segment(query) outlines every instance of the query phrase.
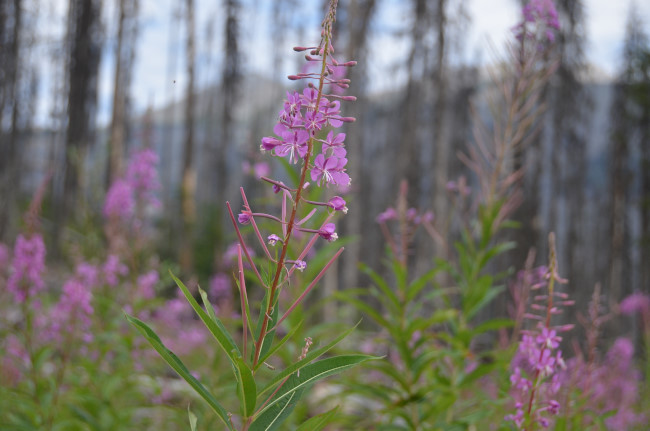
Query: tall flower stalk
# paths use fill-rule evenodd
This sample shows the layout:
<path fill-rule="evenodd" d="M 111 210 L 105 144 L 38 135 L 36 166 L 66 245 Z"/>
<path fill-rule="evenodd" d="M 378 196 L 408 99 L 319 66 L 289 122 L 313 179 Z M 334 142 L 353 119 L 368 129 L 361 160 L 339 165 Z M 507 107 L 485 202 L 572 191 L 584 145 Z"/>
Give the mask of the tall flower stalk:
<path fill-rule="evenodd" d="M 536 323 L 535 329 L 521 331 L 522 338 L 512 364 L 513 372 L 510 378 L 512 384 L 516 413 L 505 416 L 507 421 L 513 421 L 518 429 L 530 431 L 535 429 L 537 425 L 546 428 L 550 426 L 553 417 L 559 413 L 561 404 L 556 400 L 561 384 L 559 371 L 567 368 L 559 346 L 562 338 L 559 334 L 572 329 L 573 325 L 552 326 L 551 317 L 562 312 L 561 307 L 573 305 L 575 301 L 569 300 L 566 293 L 556 291 L 555 283 L 567 283 L 558 275 L 554 233 L 549 234 L 549 266 L 545 277 L 548 283 L 538 284 L 531 287 L 532 292 L 536 293 L 530 306 L 530 312 L 523 317 Z M 547 291 L 543 292 L 545 286 Z"/>
<path fill-rule="evenodd" d="M 317 65 L 317 72 L 303 72 L 288 78 L 308 82 L 302 92 L 288 92 L 272 136 L 261 139 L 261 149 L 276 157 L 288 158 L 290 164 L 301 164 L 297 184 L 291 185 L 266 177 L 261 177 L 281 199 L 280 215 L 254 212 L 242 187 L 242 209 L 236 217 L 228 201 L 226 205 L 239 242 L 237 249 L 238 272 L 234 277 L 239 287 L 241 312 L 241 338 L 236 342 L 214 311 L 206 293 L 199 289 L 205 308 L 201 307 L 187 287 L 177 278 L 173 277 L 186 298 L 211 333 L 231 363 L 237 389 L 240 415 L 235 415 L 220 403 L 190 372 L 147 325 L 133 317 L 127 316 L 172 368 L 207 402 L 229 430 L 274 430 L 286 418 L 306 391 L 318 380 L 337 373 L 372 358 L 371 356 L 355 354 L 335 356 L 313 362 L 350 333 L 350 329 L 325 345 L 319 346 L 317 340 L 307 337 L 306 344 L 297 360 L 281 371 L 266 362 L 291 336 L 276 341 L 276 331 L 312 290 L 343 251 L 339 249 L 284 311 L 280 314 L 280 293 L 290 282 L 295 271 L 303 271 L 307 265 L 308 254 L 319 238 L 331 242 L 337 240 L 336 225 L 330 221 L 337 212 L 347 213 L 345 200 L 337 195 L 325 202 L 312 201 L 303 197 L 310 186 L 348 187 L 351 180 L 346 172 L 345 134 L 333 130 L 354 119 L 340 115 L 340 102 L 356 100 L 353 96 L 339 94 L 349 86 L 349 80 L 341 77 L 340 69 L 356 65 L 354 61 L 340 63 L 333 57 L 332 30 L 336 15 L 337 0 L 331 0 L 323 23 L 320 43 L 316 46 L 293 48 L 298 52 L 305 52 L 307 62 Z M 262 271 L 239 225 L 251 225 L 270 271 Z M 249 303 L 247 274 L 263 289 L 264 297 L 258 308 Z M 296 252 L 293 240 L 297 231 L 312 236 L 300 252 Z M 301 429 L 312 429 L 311 422 L 322 428 L 324 416 L 319 416 L 302 425 Z M 309 226 L 318 210 L 327 212 L 321 225 Z M 272 231 L 263 233 L 265 226 L 257 223 L 268 219 L 277 226 Z M 253 324 L 250 314 L 259 311 L 257 324 Z M 325 416 L 331 419 L 334 413 L 330 412 Z M 273 253 L 271 247 L 280 248 Z M 267 369 L 272 371 L 269 379 Z"/>

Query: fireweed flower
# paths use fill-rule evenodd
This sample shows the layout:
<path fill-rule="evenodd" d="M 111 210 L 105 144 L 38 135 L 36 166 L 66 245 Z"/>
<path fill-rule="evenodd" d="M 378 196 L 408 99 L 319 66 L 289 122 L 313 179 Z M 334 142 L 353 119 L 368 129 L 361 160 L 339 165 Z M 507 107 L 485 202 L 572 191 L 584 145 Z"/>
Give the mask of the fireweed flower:
<path fill-rule="evenodd" d="M 347 159 L 334 156 L 327 157 L 326 159 L 322 153 L 316 156 L 314 162 L 314 166 L 311 172 L 311 177 L 313 181 L 317 181 L 320 186 L 324 182 L 328 184 L 340 185 L 344 186 L 350 184 L 350 177 L 345 172 L 344 168 L 347 163 Z"/>
<path fill-rule="evenodd" d="M 131 184 L 125 180 L 116 180 L 111 185 L 106 195 L 103 211 L 106 218 L 127 219 L 131 217 L 134 212 L 135 202 L 133 194 L 133 190 Z"/>
<path fill-rule="evenodd" d="M 117 255 L 109 255 L 103 267 L 104 278 L 107 285 L 114 287 L 118 285 L 119 281 L 119 276 L 124 276 L 128 274 L 128 267 L 122 263 Z"/>
<path fill-rule="evenodd" d="M 552 44 L 555 40 L 555 31 L 560 29 L 558 15 L 553 0 L 530 0 L 528 4 L 522 9 L 523 21 L 513 28 L 513 31 L 518 40 L 529 39 L 538 39 L 542 43 L 547 42 Z"/>
<path fill-rule="evenodd" d="M 342 158 L 346 157 L 346 151 L 344 147 L 344 142 L 346 135 L 345 133 L 339 133 L 334 136 L 334 132 L 330 131 L 327 136 L 323 143 L 323 152 L 325 153 L 329 150 L 331 150 L 331 154 L 337 157 Z"/>
<path fill-rule="evenodd" d="M 335 196 L 328 201 L 327 205 L 336 211 L 341 211 L 345 214 L 347 214 L 348 209 L 346 206 L 346 202 L 343 198 L 339 196 Z"/>
<path fill-rule="evenodd" d="M 131 155 L 126 174 L 126 180 L 130 185 L 135 195 L 136 201 L 158 207 L 160 204 L 154 193 L 161 188 L 158 178 L 157 170 L 158 156 L 152 149 L 146 149 L 136 151 Z"/>
<path fill-rule="evenodd" d="M 524 317 L 537 322 L 534 330 L 521 330 L 522 338 L 511 364 L 512 372 L 510 379 L 512 386 L 512 393 L 515 403 L 515 413 L 506 416 L 504 420 L 513 422 L 518 429 L 532 429 L 536 423 L 545 429 L 551 425 L 551 417 L 559 413 L 561 406 L 557 400 L 562 381 L 560 377 L 561 371 L 567 369 L 559 346 L 562 339 L 557 333 L 571 329 L 571 325 L 551 328 L 550 321 L 551 315 L 559 314 L 561 306 L 572 305 L 573 301 L 567 300 L 567 295 L 554 290 L 555 282 L 565 282 L 557 273 L 557 265 L 554 240 L 554 234 L 549 235 L 550 263 L 544 278 L 546 282 L 531 286 L 532 292 L 547 288 L 547 294 L 538 293 L 534 298 L 530 313 L 526 313 Z M 545 314 L 538 315 L 537 311 Z"/>
<path fill-rule="evenodd" d="M 75 275 L 82 283 L 88 287 L 93 288 L 99 286 L 99 278 L 100 272 L 98 267 L 87 262 L 83 262 L 78 264 L 75 271 Z"/>
<path fill-rule="evenodd" d="M 50 337 L 60 343 L 72 336 L 77 337 L 86 344 L 93 340 L 93 335 L 91 329 L 91 317 L 94 311 L 91 304 L 92 300 L 92 295 L 89 288 L 83 284 L 80 280 L 74 278 L 65 282 L 62 289 L 62 295 L 57 303 L 50 312 L 51 331 Z"/>
<path fill-rule="evenodd" d="M 287 92 L 271 135 L 261 138 L 261 151 L 274 156 L 288 159 L 289 163 L 301 165 L 297 183 L 290 188 L 279 181 L 264 177 L 260 179 L 272 185 L 274 191 L 282 200 L 281 216 L 255 212 L 251 209 L 242 188 L 243 208 L 236 218 L 229 203 L 228 208 L 239 239 L 238 264 L 242 273 L 245 259 L 258 281 L 269 291 L 267 304 L 254 345 L 253 365 L 257 365 L 260 358 L 262 342 L 269 328 L 276 326 L 287 316 L 281 317 L 278 322 L 271 322 L 271 308 L 285 283 L 295 270 L 304 270 L 315 242 L 319 237 L 331 242 L 337 238 L 334 224 L 329 221 L 337 211 L 346 212 L 345 200 L 337 196 L 326 202 L 314 202 L 306 200 L 302 195 L 310 186 L 309 179 L 318 186 L 333 185 L 342 188 L 349 186 L 350 178 L 346 171 L 345 134 L 333 130 L 355 119 L 341 116 L 341 100 L 350 101 L 355 97 L 344 96 L 332 88 L 344 90 L 350 86 L 341 69 L 354 66 L 355 62 L 340 63 L 333 57 L 332 30 L 337 2 L 332 1 L 327 15 L 322 25 L 322 39 L 317 46 L 293 48 L 298 52 L 307 52 L 304 58 L 318 70 L 312 73 L 307 66 L 298 74 L 289 76 L 289 80 L 299 80 L 307 83 L 301 90 Z M 261 276 L 251 256 L 253 250 L 246 246 L 238 224 L 250 224 L 265 255 L 275 268 L 267 281 Z M 309 233 L 313 235 L 305 247 L 294 256 L 290 256 L 289 245 L 292 236 Z M 343 250 L 335 254 L 287 312 L 291 311 L 314 286 Z M 257 223 L 259 217 L 278 223 L 282 233 L 264 234 Z M 319 226 L 308 226 L 319 207 L 334 209 Z M 281 246 L 275 258 L 268 249 L 267 244 Z M 300 210 L 303 204 L 316 206 L 304 216 Z"/>
<path fill-rule="evenodd" d="M 157 270 L 151 270 L 146 273 L 139 276 L 137 280 L 137 293 L 140 298 L 147 299 L 151 299 L 155 297 L 155 292 L 154 288 L 159 280 L 159 275 Z"/>
<path fill-rule="evenodd" d="M 46 247 L 40 234 L 33 234 L 28 238 L 21 234 L 17 237 L 14 249 L 14 253 L 12 265 L 12 272 L 7 282 L 7 290 L 12 293 L 16 302 L 21 303 L 37 294 L 44 289 L 45 285 L 42 277 L 45 267 Z"/>
<path fill-rule="evenodd" d="M 228 298 L 229 300 L 232 295 L 232 288 L 230 278 L 227 274 L 222 273 L 218 273 L 213 276 L 210 280 L 209 287 L 210 285 L 210 296 L 218 302 Z"/>

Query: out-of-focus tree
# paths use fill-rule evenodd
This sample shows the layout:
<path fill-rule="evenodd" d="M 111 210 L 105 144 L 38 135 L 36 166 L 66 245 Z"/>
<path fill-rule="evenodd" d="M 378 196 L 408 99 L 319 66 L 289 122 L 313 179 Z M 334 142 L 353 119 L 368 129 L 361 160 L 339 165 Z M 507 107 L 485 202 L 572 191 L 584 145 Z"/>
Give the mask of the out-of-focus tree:
<path fill-rule="evenodd" d="M 581 280 L 582 250 L 585 234 L 583 217 L 586 163 L 586 131 L 583 125 L 587 123 L 591 109 L 591 101 L 580 78 L 585 73 L 586 59 L 584 51 L 585 41 L 585 9 L 583 0 L 557 0 L 556 5 L 559 14 L 560 26 L 556 43 L 559 65 L 550 89 L 550 107 L 553 123 L 552 176 L 553 182 L 551 196 L 554 204 L 564 201 L 566 206 L 562 219 L 566 222 L 566 230 L 562 241 L 558 243 L 558 258 L 564 265 L 564 271 L 570 280 Z M 549 231 L 562 232 L 559 228 L 560 208 L 556 205 L 552 205 Z M 583 303 L 589 302 L 587 294 Z M 539 255 L 546 255 L 543 251 Z"/>
<path fill-rule="evenodd" d="M 611 189 L 610 194 L 610 253 L 609 278 L 610 292 L 613 297 L 618 298 L 631 293 L 634 269 L 632 260 L 633 248 L 640 247 L 640 266 L 637 280 L 642 287 L 650 285 L 650 270 L 645 262 L 650 261 L 650 46 L 635 6 L 630 9 L 623 52 L 623 63 L 622 72 L 615 86 L 611 115 L 613 127 L 610 166 Z M 629 221 L 629 214 L 638 203 L 641 217 L 639 238 L 634 238 Z M 640 172 L 639 185 L 639 199 L 636 203 L 632 192 L 633 176 Z M 640 143 L 636 149 L 634 142 Z M 640 157 L 632 157 L 637 153 Z"/>
<path fill-rule="evenodd" d="M 122 174 L 125 151 L 125 147 L 127 140 L 128 96 L 135 56 L 135 48 L 137 40 L 139 0 L 118 0 L 118 19 L 115 53 L 115 61 L 112 116 L 110 128 L 108 165 L 107 170 L 107 186 Z"/>
<path fill-rule="evenodd" d="M 181 191 L 182 225 L 182 233 L 180 253 L 180 265 L 185 270 L 189 270 L 192 265 L 192 240 L 196 214 L 195 200 L 196 182 L 196 172 L 194 159 L 195 99 L 195 35 L 194 0 L 186 0 L 185 5 L 186 35 L 186 54 L 187 82 L 185 96 L 185 112 L 184 116 L 185 134 L 183 150 L 182 180 Z"/>
<path fill-rule="evenodd" d="M 37 69 L 33 62 L 35 47 L 34 25 L 37 20 L 38 7 L 32 2 L 21 0 L 7 0 L 0 3 L 0 171 L 0 194 L 6 203 L 15 202 L 19 189 L 20 175 L 24 173 L 21 149 L 30 131 L 34 112 L 38 82 Z M 12 213 L 16 208 L 12 205 L 0 205 L 0 240 L 4 240 L 13 220 Z"/>
<path fill-rule="evenodd" d="M 73 220 L 80 202 L 79 198 L 83 185 L 83 164 L 88 147 L 93 139 L 95 127 L 95 114 L 97 102 L 97 83 L 101 54 L 100 23 L 101 0 L 70 0 L 69 4 L 66 37 L 68 94 L 67 101 L 67 122 L 65 140 L 65 155 L 62 169 L 63 175 L 62 188 L 55 188 L 61 195 L 53 197 L 56 207 L 56 242 L 60 237 L 60 231 L 68 222 Z"/>
<path fill-rule="evenodd" d="M 227 154 L 234 149 L 233 137 L 234 122 L 241 78 L 241 73 L 239 45 L 239 16 L 240 5 L 238 0 L 225 0 L 226 19 L 224 29 L 224 57 L 222 67 L 221 92 L 221 119 L 219 139 L 216 149 L 213 168 L 216 172 L 216 196 L 218 205 L 222 205 L 225 196 L 224 192 L 229 189 L 228 184 L 228 173 Z"/>
<path fill-rule="evenodd" d="M 401 108 L 399 112 L 400 120 L 400 153 L 398 161 L 396 186 L 400 178 L 405 178 L 409 186 L 410 194 L 408 200 L 409 206 L 419 206 L 421 175 L 421 144 L 420 146 L 422 128 L 423 98 L 424 94 L 422 87 L 427 70 L 427 60 L 433 48 L 425 38 L 433 20 L 433 10 L 432 3 L 425 0 L 412 0 L 412 22 L 410 40 L 411 46 L 406 63 L 407 81 Z"/>

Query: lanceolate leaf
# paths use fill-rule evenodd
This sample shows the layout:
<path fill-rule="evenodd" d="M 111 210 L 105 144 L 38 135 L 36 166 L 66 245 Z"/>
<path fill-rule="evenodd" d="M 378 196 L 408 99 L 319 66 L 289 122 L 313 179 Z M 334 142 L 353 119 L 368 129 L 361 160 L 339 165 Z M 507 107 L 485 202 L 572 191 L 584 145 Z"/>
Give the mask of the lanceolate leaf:
<path fill-rule="evenodd" d="M 213 313 L 211 316 L 203 310 L 186 286 L 176 277 L 170 272 L 172 278 L 181 290 L 189 303 L 202 321 L 212 334 L 220 346 L 229 358 L 234 367 L 236 365 L 237 355 L 241 355 L 238 348 L 222 323 Z"/>
<path fill-rule="evenodd" d="M 274 328 L 267 332 L 262 342 L 259 356 L 261 357 L 266 355 L 272 346 L 275 334 L 275 327 L 278 320 L 278 311 L 279 311 L 277 302 L 279 295 L 279 289 L 276 293 L 274 300 L 273 309 L 270 315 L 267 328 Z M 264 319 L 268 304 L 271 289 L 267 289 L 266 292 L 255 330 L 255 340 L 259 339 L 261 329 Z M 254 349 L 252 349 L 251 355 L 254 356 Z"/>
<path fill-rule="evenodd" d="M 248 417 L 252 415 L 254 411 L 257 395 L 256 384 L 251 371 L 242 358 L 238 356 L 237 361 L 237 366 L 236 371 L 237 375 L 239 398 L 240 398 L 242 414 L 244 417 Z"/>
<path fill-rule="evenodd" d="M 306 389 L 302 389 L 294 392 L 262 413 L 251 425 L 248 431 L 274 431 L 289 416 L 302 396 Z"/>
<path fill-rule="evenodd" d="M 324 359 L 303 367 L 300 371 L 300 375 L 296 374 L 291 375 L 274 396 L 258 414 L 258 419 L 267 411 L 280 402 L 284 402 L 288 397 L 292 397 L 295 392 L 305 389 L 317 381 L 333 374 L 337 374 L 362 362 L 379 358 L 366 355 L 343 355 Z"/>
<path fill-rule="evenodd" d="M 263 389 L 259 391 L 259 395 L 269 391 L 286 378 L 286 377 L 299 370 L 331 349 L 341 341 L 355 329 L 358 324 L 353 327 L 345 331 L 335 339 L 326 345 L 310 352 L 306 355 L 304 359 L 290 365 L 275 376 Z"/>
<path fill-rule="evenodd" d="M 263 356 L 260 358 L 259 362 L 255 368 L 256 370 L 271 356 L 290 339 L 295 335 L 297 331 L 301 328 L 303 321 L 301 321 L 277 343 Z"/>
<path fill-rule="evenodd" d="M 333 420 L 338 409 L 338 406 L 333 409 L 327 412 L 318 415 L 311 418 L 298 427 L 295 431 L 319 431 L 322 429 Z"/>
<path fill-rule="evenodd" d="M 126 315 L 127 320 L 138 329 L 160 355 L 168 364 L 173 369 L 205 400 L 224 423 L 228 430 L 235 431 L 230 424 L 227 412 L 219 402 L 214 397 L 189 371 L 180 359 L 172 352 L 166 348 L 155 332 L 148 327 L 145 323 L 134 317 Z"/>

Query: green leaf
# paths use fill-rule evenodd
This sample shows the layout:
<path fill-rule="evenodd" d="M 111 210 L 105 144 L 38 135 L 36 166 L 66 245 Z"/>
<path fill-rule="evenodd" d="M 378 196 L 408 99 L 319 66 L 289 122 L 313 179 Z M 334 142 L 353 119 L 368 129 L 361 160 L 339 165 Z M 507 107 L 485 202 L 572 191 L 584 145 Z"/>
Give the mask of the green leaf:
<path fill-rule="evenodd" d="M 386 301 L 388 306 L 398 313 L 400 309 L 400 302 L 397 296 L 393 290 L 384 280 L 380 275 L 365 264 L 359 264 L 360 269 L 366 274 L 370 276 L 377 287 L 384 295 L 382 296 L 389 301 Z"/>
<path fill-rule="evenodd" d="M 256 405 L 257 391 L 256 384 L 251 371 L 242 358 L 238 356 L 237 361 L 237 366 L 236 370 L 238 387 L 238 393 L 241 404 L 242 416 L 249 417 L 253 414 Z"/>
<path fill-rule="evenodd" d="M 227 412 L 219 402 L 214 397 L 189 371 L 180 359 L 172 352 L 166 348 L 156 333 L 140 320 L 130 315 L 125 315 L 128 321 L 141 332 L 141 333 L 168 364 L 175 371 L 203 398 L 224 423 L 228 429 L 234 431 L 230 423 Z"/>
<path fill-rule="evenodd" d="M 298 427 L 295 431 L 319 431 L 327 425 L 332 422 L 338 409 L 338 406 L 333 409 L 327 412 L 318 415 L 311 418 Z"/>
<path fill-rule="evenodd" d="M 216 323 L 218 320 L 214 311 L 214 309 L 208 298 L 207 294 L 204 290 L 199 287 L 198 288 L 199 292 L 203 303 L 203 305 L 208 315 L 212 321 Z"/>
<path fill-rule="evenodd" d="M 236 366 L 237 356 L 241 355 L 238 348 L 230 335 L 220 320 L 213 313 L 212 316 L 205 312 L 197 302 L 187 287 L 170 271 L 171 276 L 186 298 L 196 313 L 211 333 L 229 358 L 234 367 Z"/>
<path fill-rule="evenodd" d="M 475 327 L 472 331 L 475 335 L 477 335 L 488 331 L 500 329 L 514 326 L 514 321 L 510 319 L 503 318 L 499 319 L 492 319 L 484 322 Z"/>
<path fill-rule="evenodd" d="M 351 328 L 350 328 L 326 345 L 310 352 L 306 355 L 304 359 L 292 364 L 283 370 L 270 381 L 263 389 L 259 391 L 258 396 L 272 389 L 277 384 L 281 382 L 286 377 L 299 370 L 311 362 L 331 349 L 341 341 L 355 329 L 358 324 Z"/>
<path fill-rule="evenodd" d="M 433 268 L 415 280 L 408 286 L 406 299 L 408 303 L 413 300 L 418 294 L 437 273 L 441 268 Z"/>
<path fill-rule="evenodd" d="M 266 355 L 270 350 L 272 346 L 275 333 L 275 325 L 278 320 L 278 314 L 279 308 L 277 302 L 281 292 L 277 290 L 274 300 L 273 309 L 267 324 L 267 328 L 273 328 L 272 330 L 267 332 L 262 342 L 259 355 L 261 357 Z M 270 293 L 270 289 L 267 289 L 262 303 L 262 307 L 260 311 L 257 324 L 255 330 L 255 340 L 259 339 L 262 326 L 268 306 L 269 297 Z M 254 360 L 255 353 L 255 349 L 252 349 L 251 356 Z"/>
<path fill-rule="evenodd" d="M 271 356 L 290 339 L 294 336 L 301 327 L 303 322 L 301 321 L 288 333 L 274 346 L 263 356 L 259 360 L 257 365 L 254 369 L 256 370 Z"/>
<path fill-rule="evenodd" d="M 358 355 L 342 355 L 321 360 L 306 366 L 301 369 L 299 374 L 292 374 L 280 388 L 273 397 L 259 413 L 260 417 L 266 411 L 274 406 L 278 403 L 285 400 L 297 391 L 303 390 L 319 380 L 334 374 L 337 374 L 356 365 L 366 361 L 380 358 L 367 355 L 356 354 Z"/>
<path fill-rule="evenodd" d="M 188 404 L 188 418 L 190 423 L 191 431 L 196 431 L 196 428 L 198 420 L 197 416 L 190 410 L 190 406 Z"/>
<path fill-rule="evenodd" d="M 504 290 L 503 286 L 493 286 L 488 289 L 483 296 L 470 307 L 468 309 L 465 316 L 468 321 L 479 311 L 488 304 L 500 294 Z"/>
<path fill-rule="evenodd" d="M 249 431 L 272 431 L 279 427 L 282 423 L 291 413 L 302 396 L 305 390 L 303 389 L 294 392 L 266 410 L 251 424 Z"/>
<path fill-rule="evenodd" d="M 360 311 L 364 313 L 374 320 L 380 325 L 385 328 L 390 328 L 391 326 L 385 318 L 380 315 L 377 311 L 365 302 L 357 298 L 355 298 L 343 291 L 339 291 L 334 294 L 336 298 L 349 303 L 354 306 Z"/>

